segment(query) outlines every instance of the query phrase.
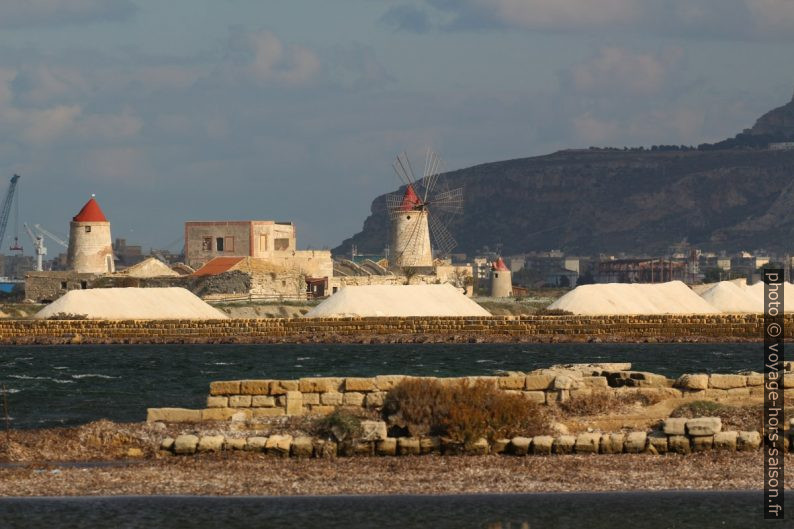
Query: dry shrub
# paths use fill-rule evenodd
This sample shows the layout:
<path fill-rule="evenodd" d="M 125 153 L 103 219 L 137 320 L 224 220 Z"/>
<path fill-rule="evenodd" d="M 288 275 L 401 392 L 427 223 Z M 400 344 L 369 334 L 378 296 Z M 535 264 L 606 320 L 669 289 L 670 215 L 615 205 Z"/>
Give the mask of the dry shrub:
<path fill-rule="evenodd" d="M 734 406 L 711 401 L 700 400 L 687 403 L 680 405 L 671 413 L 671 417 L 691 418 L 702 417 L 719 417 L 722 421 L 724 431 L 733 430 L 743 430 L 750 431 L 763 429 L 763 404 L 758 404 L 742 406 Z"/>
<path fill-rule="evenodd" d="M 469 382 L 465 380 L 445 384 L 433 379 L 407 379 L 393 388 L 387 395 L 383 409 L 384 416 L 391 425 L 405 428 L 412 436 L 433 435 L 446 436 L 457 442 L 469 445 L 480 438 L 485 437 L 491 440 L 523 434 L 535 435 L 544 430 L 547 420 L 545 411 L 538 405 L 517 394 L 509 394 L 484 381 Z"/>
<path fill-rule="evenodd" d="M 566 414 L 576 416 L 593 416 L 614 413 L 624 411 L 634 406 L 638 403 L 643 406 L 649 406 L 657 403 L 663 400 L 663 396 L 635 393 L 622 392 L 618 394 L 608 391 L 595 391 L 590 395 L 573 398 L 559 404 L 559 408 Z"/>

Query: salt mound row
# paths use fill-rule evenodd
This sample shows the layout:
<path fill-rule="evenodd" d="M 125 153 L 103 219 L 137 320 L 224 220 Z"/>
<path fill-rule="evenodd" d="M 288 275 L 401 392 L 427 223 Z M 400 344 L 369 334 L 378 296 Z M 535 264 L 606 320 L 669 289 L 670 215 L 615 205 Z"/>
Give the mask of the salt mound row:
<path fill-rule="evenodd" d="M 550 309 L 558 309 L 581 315 L 647 315 L 670 314 L 711 314 L 720 312 L 679 280 L 665 283 L 649 284 L 634 284 L 618 283 L 583 285 L 576 288 L 563 296 L 548 307 Z"/>
<path fill-rule="evenodd" d="M 763 313 L 764 301 L 764 282 L 759 282 L 753 285 L 742 285 L 742 288 L 752 296 L 757 299 L 758 308 L 755 312 Z M 784 306 L 784 313 L 794 313 L 794 284 L 787 282 L 783 282 Z"/>
<path fill-rule="evenodd" d="M 183 288 L 173 287 L 169 288 L 102 288 L 82 290 L 72 290 L 37 313 L 34 318 L 45 319 L 59 314 L 83 315 L 90 319 L 122 320 L 133 319 L 194 319 L 198 320 L 217 319 L 228 319 L 228 316 L 212 307 L 189 291 Z"/>
<path fill-rule="evenodd" d="M 732 281 L 724 281 L 713 284 L 700 294 L 702 298 L 718 310 L 728 313 L 763 313 L 763 297 L 756 295 L 752 289 L 745 286 L 744 287 Z"/>
<path fill-rule="evenodd" d="M 490 313 L 449 284 L 440 285 L 383 285 L 349 286 L 342 289 L 308 312 L 304 317 L 308 318 L 331 317 L 375 317 L 391 316 L 395 317 L 418 316 L 490 316 Z"/>

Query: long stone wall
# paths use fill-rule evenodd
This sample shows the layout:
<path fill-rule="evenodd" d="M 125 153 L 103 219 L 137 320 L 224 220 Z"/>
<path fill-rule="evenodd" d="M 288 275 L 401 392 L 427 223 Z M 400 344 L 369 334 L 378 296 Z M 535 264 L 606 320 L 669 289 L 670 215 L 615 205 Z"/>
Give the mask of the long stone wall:
<path fill-rule="evenodd" d="M 585 316 L 413 317 L 293 319 L 243 319 L 202 321 L 180 320 L 142 320 L 120 321 L 86 320 L 0 320 L 0 344 L 128 343 L 257 343 L 280 342 L 482 342 L 516 341 L 541 342 L 584 341 L 728 341 L 761 340 L 763 316 L 759 315 L 699 315 L 681 316 L 666 315 L 662 316 Z M 785 338 L 794 338 L 794 315 L 786 315 Z"/>

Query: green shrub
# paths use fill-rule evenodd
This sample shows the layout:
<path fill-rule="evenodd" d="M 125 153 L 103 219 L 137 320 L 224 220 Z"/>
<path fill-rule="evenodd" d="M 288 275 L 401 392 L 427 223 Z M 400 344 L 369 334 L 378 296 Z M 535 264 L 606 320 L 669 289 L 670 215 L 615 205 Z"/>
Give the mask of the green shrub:
<path fill-rule="evenodd" d="M 360 435 L 362 431 L 360 419 L 356 416 L 349 412 L 344 410 L 336 410 L 330 414 L 315 421 L 313 429 L 315 434 L 321 437 L 335 440 L 339 442 L 352 439 Z"/>
<path fill-rule="evenodd" d="M 545 412 L 536 404 L 517 394 L 510 394 L 498 389 L 491 383 L 481 380 L 473 383 L 463 380 L 452 383 L 443 383 L 434 379 L 407 379 L 390 390 L 384 403 L 383 414 L 390 425 L 405 428 L 411 436 L 436 435 L 449 437 L 455 442 L 469 445 L 480 438 L 485 437 L 491 440 L 519 435 L 535 435 L 544 430 L 547 420 Z"/>

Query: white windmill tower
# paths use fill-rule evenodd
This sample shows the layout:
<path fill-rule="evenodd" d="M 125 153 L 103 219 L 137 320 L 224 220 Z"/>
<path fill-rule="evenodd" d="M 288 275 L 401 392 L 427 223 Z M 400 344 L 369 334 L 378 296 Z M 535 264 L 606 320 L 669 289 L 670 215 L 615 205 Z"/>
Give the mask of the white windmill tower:
<path fill-rule="evenodd" d="M 463 206 L 463 188 L 447 189 L 440 181 L 442 163 L 440 157 L 433 150 L 428 150 L 422 179 L 417 180 L 405 151 L 398 156 L 393 164 L 394 170 L 406 188 L 386 197 L 387 208 L 392 224 L 392 234 L 390 250 L 390 268 L 395 269 L 425 267 L 433 267 L 434 251 L 436 257 L 448 255 L 457 243 L 446 227 L 445 218 L 450 215 L 461 214 Z"/>

